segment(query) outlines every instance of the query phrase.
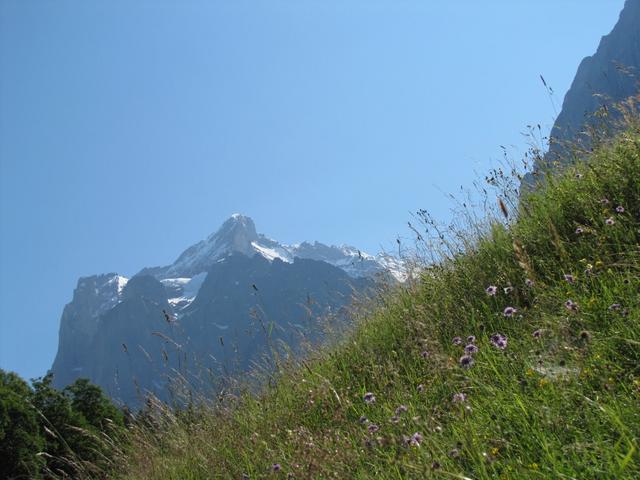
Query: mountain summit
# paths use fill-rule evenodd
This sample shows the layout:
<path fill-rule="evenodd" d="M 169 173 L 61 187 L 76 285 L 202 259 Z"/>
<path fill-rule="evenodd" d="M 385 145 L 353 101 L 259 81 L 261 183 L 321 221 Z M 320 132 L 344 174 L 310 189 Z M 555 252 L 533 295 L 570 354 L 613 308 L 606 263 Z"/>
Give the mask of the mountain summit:
<path fill-rule="evenodd" d="M 220 228 L 205 239 L 186 249 L 166 271 L 166 276 L 193 276 L 207 270 L 210 266 L 221 258 L 232 253 L 238 253 L 248 256 L 254 256 L 255 250 L 251 245 L 259 240 L 253 220 L 249 217 L 234 213 L 230 218 L 226 220 Z"/>
<path fill-rule="evenodd" d="M 382 253 L 375 256 L 363 252 L 355 247 L 346 245 L 338 246 L 329 246 L 319 242 L 286 245 L 257 232 L 254 221 L 250 217 L 236 213 L 226 220 L 216 232 L 182 252 L 173 264 L 161 267 L 144 268 L 138 275 L 151 275 L 159 279 L 180 278 L 190 278 L 207 271 L 212 265 L 229 255 L 236 253 L 251 257 L 257 254 L 270 261 L 277 259 L 290 264 L 295 258 L 308 259 L 326 262 L 343 270 L 353 278 L 369 277 L 382 273 L 389 274 L 399 281 L 405 281 L 406 275 L 402 262 L 395 257 Z"/>

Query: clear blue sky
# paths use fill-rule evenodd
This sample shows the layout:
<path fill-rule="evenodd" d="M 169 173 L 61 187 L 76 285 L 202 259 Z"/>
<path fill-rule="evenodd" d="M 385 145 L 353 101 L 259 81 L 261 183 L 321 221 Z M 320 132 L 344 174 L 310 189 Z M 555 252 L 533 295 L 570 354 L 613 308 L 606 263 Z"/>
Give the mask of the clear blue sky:
<path fill-rule="evenodd" d="M 601 36 L 612 30 L 624 0 L 449 1 L 401 0 L 178 1 L 0 0 L 0 366 L 28 377 L 44 375 L 55 356 L 60 315 L 80 276 L 115 271 L 129 276 L 143 267 L 170 263 L 186 247 L 213 231 L 234 211 L 252 216 L 261 232 L 286 243 L 307 240 L 352 244 L 373 253 L 407 235 L 406 222 L 417 208 L 427 208 L 440 218 L 447 218 L 450 209 L 444 194 L 468 185 L 501 156 L 500 143 L 524 149 L 521 133 L 529 122 L 549 128 L 555 115 L 538 75 L 543 74 L 556 93 L 558 109 L 581 59 L 595 51 Z"/>

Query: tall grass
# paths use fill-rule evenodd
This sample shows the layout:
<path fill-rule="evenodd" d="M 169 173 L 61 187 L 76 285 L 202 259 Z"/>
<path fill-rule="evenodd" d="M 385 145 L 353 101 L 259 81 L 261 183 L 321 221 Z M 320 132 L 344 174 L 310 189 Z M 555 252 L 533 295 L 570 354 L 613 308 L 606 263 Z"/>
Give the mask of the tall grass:
<path fill-rule="evenodd" d="M 295 366 L 281 365 L 275 377 L 261 394 L 220 395 L 215 402 L 176 412 L 159 405 L 131 433 L 134 448 L 123 467 L 125 479 L 291 478 L 431 478 L 640 479 L 638 444 L 640 419 L 640 126 L 631 121 L 624 133 L 611 142 L 601 142 L 589 156 L 523 199 L 517 220 L 512 217 L 517 203 L 508 188 L 496 215 L 462 230 L 435 233 L 440 246 L 437 262 L 424 267 L 418 279 L 380 295 L 376 304 L 357 315 L 357 327 L 336 346 L 320 350 Z"/>

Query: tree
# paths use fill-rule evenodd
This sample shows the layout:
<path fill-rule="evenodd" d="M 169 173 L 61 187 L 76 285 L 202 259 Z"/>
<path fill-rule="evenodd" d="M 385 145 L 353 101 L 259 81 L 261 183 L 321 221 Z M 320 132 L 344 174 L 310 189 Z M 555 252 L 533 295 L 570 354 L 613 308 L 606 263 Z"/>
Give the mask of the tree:
<path fill-rule="evenodd" d="M 33 404 L 41 415 L 41 426 L 45 440 L 45 450 L 48 456 L 47 467 L 56 474 L 68 475 L 73 476 L 82 465 L 82 460 L 90 460 L 93 455 L 91 443 L 86 434 L 89 426 L 83 415 L 73 409 L 71 400 L 62 392 L 52 387 L 52 375 L 48 374 L 44 378 L 32 380 L 33 390 Z"/>
<path fill-rule="evenodd" d="M 99 478 L 107 476 L 113 465 L 112 460 L 121 449 L 125 436 L 124 415 L 102 392 L 100 388 L 85 379 L 78 380 L 61 391 L 52 387 L 52 374 L 33 381 L 31 386 L 14 373 L 9 373 L 0 369 L 0 478 L 15 479 L 23 478 L 36 479 L 51 475 L 69 478 Z"/>
<path fill-rule="evenodd" d="M 97 430 L 104 432 L 124 427 L 124 417 L 122 413 L 103 393 L 100 387 L 90 383 L 88 379 L 77 379 L 73 384 L 65 388 L 64 392 L 71 400 L 72 409 L 82 414 L 87 422 Z"/>
<path fill-rule="evenodd" d="M 36 454 L 42 451 L 45 443 L 41 433 L 38 414 L 32 403 L 33 392 L 27 383 L 14 373 L 0 369 L 0 460 L 0 478 L 39 478 L 41 469 L 44 464 L 44 459 Z"/>

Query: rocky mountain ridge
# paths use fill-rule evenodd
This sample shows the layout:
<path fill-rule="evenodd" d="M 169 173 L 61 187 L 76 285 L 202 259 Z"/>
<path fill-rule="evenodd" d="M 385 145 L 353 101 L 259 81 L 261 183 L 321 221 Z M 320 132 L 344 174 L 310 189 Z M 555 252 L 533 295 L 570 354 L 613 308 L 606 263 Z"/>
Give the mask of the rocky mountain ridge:
<path fill-rule="evenodd" d="M 375 256 L 363 252 L 353 246 L 330 246 L 317 242 L 286 245 L 257 232 L 252 218 L 239 214 L 233 214 L 220 228 L 205 239 L 191 246 L 181 253 L 174 263 L 168 266 L 143 269 L 139 274 L 149 274 L 159 279 L 176 278 L 190 278 L 206 271 L 210 266 L 231 253 L 238 253 L 248 256 L 258 254 L 270 261 L 276 258 L 291 264 L 295 258 L 312 259 L 327 262 L 344 270 L 354 278 L 363 277 L 386 272 L 394 276 L 397 280 L 402 281 L 406 278 L 402 263 L 395 257 L 382 253 Z"/>
<path fill-rule="evenodd" d="M 553 125 L 550 135 L 548 152 L 533 165 L 533 173 L 526 176 L 524 183 L 525 187 L 535 184 L 537 178 L 549 170 L 551 171 L 571 160 L 573 147 L 588 150 L 591 142 L 589 130 L 604 125 L 608 127 L 614 126 L 617 116 L 614 104 L 631 100 L 637 104 L 640 99 L 640 0 L 627 0 L 615 26 L 609 34 L 602 37 L 596 52 L 581 61 L 571 86 L 564 98 L 561 110 Z"/>

